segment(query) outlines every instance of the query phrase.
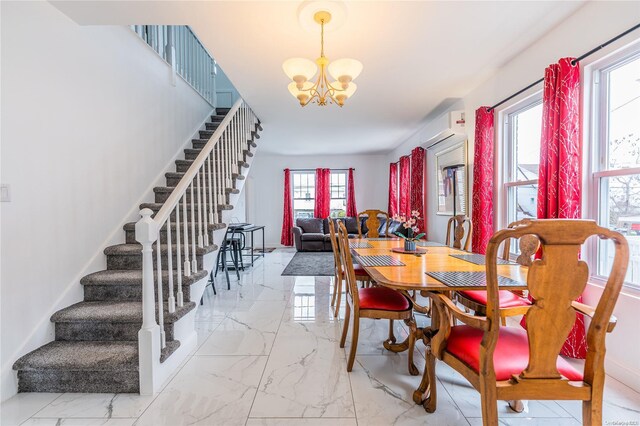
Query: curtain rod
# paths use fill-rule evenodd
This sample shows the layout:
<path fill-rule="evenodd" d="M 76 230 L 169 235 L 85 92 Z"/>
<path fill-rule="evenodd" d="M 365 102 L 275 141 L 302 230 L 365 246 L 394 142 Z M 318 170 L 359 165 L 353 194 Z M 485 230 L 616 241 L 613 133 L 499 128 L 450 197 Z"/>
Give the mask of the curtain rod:
<path fill-rule="evenodd" d="M 315 172 L 316 169 L 289 169 L 290 171 L 297 172 L 302 172 L 300 171 L 309 172 Z M 331 171 L 349 171 L 348 167 L 347 169 L 342 168 L 342 169 L 337 168 L 339 169 L 330 168 Z M 354 171 L 357 169 L 353 168 Z M 283 169 L 283 171 L 285 170 L 287 169 Z"/>
<path fill-rule="evenodd" d="M 630 33 L 640 28 L 640 23 L 639 23 L 602 44 L 594 48 L 573 60 L 571 63 L 573 65 L 582 60 L 602 49 Z M 526 91 L 531 88 L 544 81 L 544 78 L 542 78 L 520 90 L 512 95 L 502 100 L 496 104 L 488 108 L 487 111 L 491 111 Z"/>

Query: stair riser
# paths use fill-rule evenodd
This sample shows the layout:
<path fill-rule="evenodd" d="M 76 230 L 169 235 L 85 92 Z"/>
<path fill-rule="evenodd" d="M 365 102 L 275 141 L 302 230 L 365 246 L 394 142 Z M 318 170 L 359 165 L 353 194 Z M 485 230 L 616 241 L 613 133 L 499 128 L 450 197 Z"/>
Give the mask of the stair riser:
<path fill-rule="evenodd" d="M 175 210 L 171 213 L 170 217 L 172 221 L 176 219 L 176 215 Z M 154 217 L 157 212 L 158 214 L 159 209 L 153 209 L 151 210 L 155 213 L 151 216 Z M 219 209 L 218 211 L 219 215 L 223 210 L 232 210 L 230 209 Z M 187 204 L 188 208 L 188 213 L 190 216 L 190 203 Z M 181 215 L 181 219 L 182 217 L 182 210 L 180 211 Z M 197 208 L 197 203 L 195 207 Z M 220 216 L 217 218 L 220 219 Z"/>
<path fill-rule="evenodd" d="M 134 244 L 139 242 L 135 238 L 135 230 L 125 230 L 125 243 L 130 244 Z M 166 229 L 160 231 L 160 237 L 163 244 L 166 243 L 167 234 Z M 175 227 L 172 230 L 172 241 L 175 243 L 176 238 Z M 188 226 L 188 236 L 189 242 L 191 245 L 191 229 L 189 224 Z M 209 236 L 209 242 L 211 243 L 213 229 L 210 229 Z M 183 235 L 183 227 L 180 228 L 181 234 L 181 242 L 185 241 L 184 240 Z M 196 234 L 198 234 L 198 229 L 196 225 Z M 164 254 L 163 262 L 167 256 Z M 223 229 L 217 227 L 215 229 Z"/>
<path fill-rule="evenodd" d="M 180 173 L 184 173 L 188 170 L 191 165 L 193 160 L 187 160 L 191 162 L 186 162 L 183 160 L 180 160 L 176 161 L 176 172 Z M 248 168 L 248 164 L 245 162 L 239 162 L 238 165 L 240 167 Z"/>
<path fill-rule="evenodd" d="M 208 142 L 208 138 L 207 140 L 192 140 L 192 145 L 193 149 L 197 149 L 199 150 L 203 149 L 207 142 Z M 250 140 L 247 140 L 246 145 L 248 147 L 252 146 L 254 147 L 258 145 L 256 144 Z"/>
<path fill-rule="evenodd" d="M 107 270 L 138 270 L 142 269 L 142 254 L 138 255 L 107 255 Z M 203 256 L 199 255 L 196 255 L 197 264 L 199 268 L 203 265 Z M 167 263 L 167 256 L 163 254 L 162 261 L 162 266 L 166 271 Z M 157 270 L 156 253 L 154 249 L 153 264 L 154 270 Z M 175 252 L 173 252 L 173 266 L 176 267 L 177 263 L 177 257 Z M 184 258 L 182 258 L 182 262 L 184 262 Z"/>
<path fill-rule="evenodd" d="M 67 392 L 88 393 L 139 393 L 139 371 L 89 371 L 83 370 L 77 371 L 57 370 L 23 370 L 18 372 L 19 387 L 17 392 L 48 392 L 63 393 Z"/>
<path fill-rule="evenodd" d="M 211 130 L 216 131 L 219 126 L 222 120 L 219 121 L 211 122 L 206 123 L 206 130 Z"/>
<path fill-rule="evenodd" d="M 142 325 L 142 320 L 138 323 L 134 322 L 124 323 L 96 322 L 77 322 L 55 323 L 55 340 L 60 341 L 137 341 L 139 331 Z M 169 323 L 164 325 L 166 340 L 174 340 L 173 331 L 173 324 Z"/>
<path fill-rule="evenodd" d="M 84 301 L 142 301 L 142 284 L 139 285 L 93 285 L 84 287 Z M 183 300 L 190 300 L 190 285 L 182 285 Z M 163 282 L 163 297 L 165 301 L 168 300 L 169 294 L 168 287 L 168 283 L 165 279 Z M 154 284 L 155 296 L 157 301 L 157 286 Z M 174 285 L 175 288 L 175 280 Z"/>
<path fill-rule="evenodd" d="M 170 197 L 171 193 L 165 192 L 159 192 L 155 194 L 155 203 L 164 203 Z M 190 208 L 191 202 L 191 194 L 189 189 L 186 193 L 187 204 Z M 198 195 L 194 189 L 194 197 L 197 205 L 198 199 Z M 233 179 L 232 183 L 234 188 L 236 187 L 236 179 Z M 226 204 L 230 204 L 228 197 L 224 199 Z M 197 211 L 196 214 L 197 216 Z"/>
<path fill-rule="evenodd" d="M 200 152 L 187 151 L 184 155 L 185 156 L 185 160 L 189 160 L 191 161 L 195 160 L 200 153 Z M 243 154 L 243 161 L 247 162 L 248 158 L 253 156 L 253 154 L 248 151 L 245 150 Z M 196 149 L 198 148 L 193 148 Z"/>

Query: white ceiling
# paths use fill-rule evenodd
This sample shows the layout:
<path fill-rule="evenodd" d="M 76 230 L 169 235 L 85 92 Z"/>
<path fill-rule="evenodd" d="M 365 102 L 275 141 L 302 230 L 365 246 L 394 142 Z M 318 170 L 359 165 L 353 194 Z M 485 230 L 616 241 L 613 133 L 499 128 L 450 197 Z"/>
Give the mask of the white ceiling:
<path fill-rule="evenodd" d="M 53 4 L 79 24 L 188 24 L 192 28 L 263 122 L 265 130 L 260 150 L 297 155 L 373 153 L 390 151 L 422 126 L 428 114 L 442 102 L 464 96 L 489 77 L 502 65 L 582 6 L 583 2 L 537 1 L 347 1 L 348 15 L 345 24 L 338 30 L 325 35 L 325 52 L 328 58 L 352 57 L 364 63 L 364 70 L 357 80 L 358 91 L 343 108 L 310 105 L 302 109 L 286 88 L 288 81 L 281 68 L 282 61 L 297 56 L 315 59 L 319 54 L 319 34 L 305 31 L 296 19 L 300 1 L 62 1 Z"/>

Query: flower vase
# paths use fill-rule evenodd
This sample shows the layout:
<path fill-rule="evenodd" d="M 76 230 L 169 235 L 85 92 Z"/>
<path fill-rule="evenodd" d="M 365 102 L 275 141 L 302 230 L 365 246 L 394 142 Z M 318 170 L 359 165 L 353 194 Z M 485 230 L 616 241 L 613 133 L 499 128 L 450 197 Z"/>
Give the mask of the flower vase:
<path fill-rule="evenodd" d="M 405 240 L 404 243 L 404 250 L 408 252 L 412 252 L 416 251 L 416 242 L 414 241 Z"/>

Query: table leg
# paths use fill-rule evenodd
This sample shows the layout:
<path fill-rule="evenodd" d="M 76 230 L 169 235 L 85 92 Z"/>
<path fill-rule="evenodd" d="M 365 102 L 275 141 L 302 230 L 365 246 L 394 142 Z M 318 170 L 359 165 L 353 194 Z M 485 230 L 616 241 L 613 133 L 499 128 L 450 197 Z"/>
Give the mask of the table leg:
<path fill-rule="evenodd" d="M 253 268 L 254 264 L 254 233 L 252 230 L 251 235 L 251 265 Z"/>
<path fill-rule="evenodd" d="M 418 328 L 414 318 L 405 320 L 405 322 L 409 327 L 409 335 L 403 342 L 397 343 L 395 341 L 395 337 L 391 339 L 391 332 L 390 334 L 390 338 L 383 342 L 384 348 L 395 353 L 403 352 L 408 350 L 408 370 L 411 375 L 419 375 L 419 371 L 413 361 L 415 342 L 422 338 L 422 329 Z"/>
<path fill-rule="evenodd" d="M 435 368 L 435 363 L 436 359 L 431 350 L 431 346 L 426 346 L 426 362 L 425 367 L 420 385 L 417 390 L 414 391 L 413 398 L 415 403 L 423 406 L 427 412 L 432 413 L 436 411 L 437 395 L 437 388 Z"/>

